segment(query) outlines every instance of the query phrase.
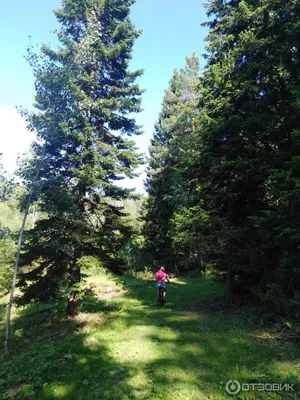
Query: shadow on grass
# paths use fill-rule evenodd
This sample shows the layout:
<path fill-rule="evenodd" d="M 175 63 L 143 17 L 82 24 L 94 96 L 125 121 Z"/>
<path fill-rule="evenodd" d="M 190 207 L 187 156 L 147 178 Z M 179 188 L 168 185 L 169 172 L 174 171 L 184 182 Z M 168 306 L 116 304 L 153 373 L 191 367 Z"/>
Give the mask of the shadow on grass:
<path fill-rule="evenodd" d="M 22 353 L 14 355 L 12 359 L 6 363 L 3 373 L 2 379 L 7 381 L 7 386 L 1 394 L 8 393 L 10 388 L 18 387 L 18 398 L 31 399 L 81 399 L 114 399 L 123 398 L 123 394 L 130 391 L 124 382 L 132 372 L 132 367 L 116 363 L 110 355 L 107 346 L 91 339 L 88 334 L 78 334 L 71 337 L 60 338 L 59 340 L 49 340 L 45 343 L 28 344 L 27 349 L 23 349 Z M 122 383 L 122 390 L 119 388 Z"/>
<path fill-rule="evenodd" d="M 81 313 L 76 319 L 68 319 L 64 317 L 62 307 L 52 309 L 47 312 L 43 312 L 51 307 L 50 305 L 39 307 L 31 305 L 26 308 L 19 310 L 19 317 L 12 322 L 11 356 L 7 361 L 1 354 L 0 377 L 0 399 L 77 399 L 106 399 L 110 400 L 121 399 L 130 394 L 130 389 L 124 381 L 135 373 L 132 367 L 115 361 L 111 354 L 109 346 L 109 337 L 101 341 L 94 334 L 114 319 L 106 318 L 93 318 L 93 316 L 116 311 L 116 307 L 108 305 L 104 302 L 98 302 L 94 298 L 96 311 Z M 88 301 L 93 300 L 90 295 Z M 86 320 L 81 316 L 87 316 Z"/>
<path fill-rule="evenodd" d="M 182 399 L 193 400 L 229 398 L 224 390 L 224 381 L 234 378 L 242 382 L 284 382 L 295 377 L 288 377 L 289 365 L 280 372 L 276 368 L 276 362 L 287 362 L 290 355 L 277 353 L 271 346 L 263 346 L 250 335 L 252 333 L 242 321 L 234 325 L 218 310 L 212 315 L 191 311 L 194 303 L 209 298 L 216 298 L 222 294 L 222 287 L 207 279 L 187 279 L 169 284 L 166 307 L 156 311 L 156 291 L 154 282 L 126 277 L 127 294 L 109 301 L 98 301 L 92 292 L 85 298 L 80 307 L 80 315 L 86 316 L 86 320 L 66 320 L 59 322 L 61 309 L 54 309 L 49 314 L 43 313 L 27 318 L 18 318 L 14 324 L 14 333 L 18 332 L 12 343 L 14 349 L 11 359 L 1 364 L 0 391 L 2 395 L 15 388 L 19 393 L 15 398 L 25 399 L 130 400 Z M 297 399 L 295 393 L 245 393 L 241 399 Z M 299 363 L 299 356 L 294 354 L 292 360 Z M 30 306 L 23 313 L 31 313 Z"/>

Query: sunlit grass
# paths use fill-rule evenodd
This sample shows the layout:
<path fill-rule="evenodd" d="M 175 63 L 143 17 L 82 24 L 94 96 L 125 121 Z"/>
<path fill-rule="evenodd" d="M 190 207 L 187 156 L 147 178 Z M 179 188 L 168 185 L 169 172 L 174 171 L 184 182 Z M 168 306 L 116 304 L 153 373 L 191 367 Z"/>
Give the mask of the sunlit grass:
<path fill-rule="evenodd" d="M 15 316 L 12 358 L 1 365 L 0 398 L 16 385 L 27 385 L 16 399 L 115 400 L 154 400 L 159 399 L 170 400 L 227 399 L 231 397 L 225 393 L 225 383 L 232 378 L 245 382 L 294 382 L 299 371 L 299 350 L 292 343 L 287 351 L 283 351 L 282 344 L 272 339 L 272 335 L 265 327 L 249 325 L 247 319 L 236 316 L 229 316 L 217 310 L 212 314 L 196 308 L 194 304 L 209 296 L 212 300 L 223 294 L 223 287 L 204 276 L 187 277 L 173 280 L 169 286 L 166 307 L 156 311 L 156 290 L 153 280 L 125 276 L 127 292 L 123 296 L 105 301 L 97 301 L 97 295 L 106 291 L 108 287 L 115 291 L 124 289 L 118 280 L 102 273 L 88 277 L 88 283 L 94 285 L 94 292 L 89 294 L 82 302 L 79 316 L 73 321 L 65 321 L 66 327 L 61 328 L 62 323 L 57 324 L 58 315 L 54 316 L 55 324 L 32 317 L 30 326 L 26 318 L 20 320 Z M 296 399 L 297 395 L 290 393 L 245 393 L 239 395 L 238 399 Z"/>
<path fill-rule="evenodd" d="M 71 397 L 75 387 L 75 384 L 62 384 L 56 383 L 52 385 L 46 385 L 45 388 L 44 392 L 46 397 L 60 399 L 72 398 Z"/>

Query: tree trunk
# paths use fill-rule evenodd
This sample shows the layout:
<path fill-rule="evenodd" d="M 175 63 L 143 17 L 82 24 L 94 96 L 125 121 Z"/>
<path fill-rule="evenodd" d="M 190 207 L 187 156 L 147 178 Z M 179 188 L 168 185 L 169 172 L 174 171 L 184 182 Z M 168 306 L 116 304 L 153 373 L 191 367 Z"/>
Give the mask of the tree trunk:
<path fill-rule="evenodd" d="M 233 283 L 232 268 L 231 264 L 228 264 L 227 273 L 227 295 L 230 300 L 232 300 L 233 296 Z"/>
<path fill-rule="evenodd" d="M 227 295 L 231 302 L 233 299 L 233 281 L 232 264 L 232 255 L 231 257 L 232 252 L 231 248 L 231 244 L 229 244 L 227 259 Z"/>
<path fill-rule="evenodd" d="M 19 235 L 17 252 L 12 281 L 8 306 L 6 324 L 6 332 L 4 346 L 4 351 L 6 356 L 9 356 L 10 329 L 11 315 L 12 308 L 17 276 L 22 243 L 25 226 L 32 198 L 35 190 L 35 186 L 37 182 L 39 175 L 40 170 L 40 166 L 41 165 L 37 164 L 36 174 L 33 180 L 33 186 L 30 192 L 28 197 L 23 219 Z M 45 153 L 47 142 L 45 142 L 41 158 L 41 162 L 43 160 Z"/>
<path fill-rule="evenodd" d="M 69 298 L 67 306 L 67 315 L 71 317 L 73 317 L 77 314 L 78 310 L 78 302 L 76 298 Z"/>
<path fill-rule="evenodd" d="M 10 294 L 7 313 L 6 328 L 6 333 L 4 345 L 4 351 L 6 356 L 10 355 L 9 354 L 10 331 L 11 314 L 13 303 L 14 293 L 15 289 L 19 263 L 21 249 L 23 236 L 26 222 L 29 210 L 31 200 L 32 196 L 32 190 L 28 198 L 26 207 L 19 236 L 18 243 L 17 254 L 15 263 L 13 276 Z"/>
<path fill-rule="evenodd" d="M 205 274 L 207 270 L 206 268 L 206 265 L 202 257 L 200 257 L 200 268 Z"/>
<path fill-rule="evenodd" d="M 69 295 L 67 307 L 66 311 L 68 316 L 73 317 L 77 314 L 78 310 L 78 301 L 77 297 L 78 293 L 78 290 L 72 290 Z M 80 267 L 76 266 L 76 261 L 74 261 L 73 264 L 71 271 L 71 277 L 73 284 L 80 283 L 81 279 L 81 272 Z"/>
<path fill-rule="evenodd" d="M 295 198 L 291 198 L 289 201 L 289 209 L 291 213 L 291 214 L 295 214 L 298 210 L 299 206 L 299 200 Z"/>
<path fill-rule="evenodd" d="M 32 215 L 32 220 L 31 229 L 34 229 L 38 214 L 37 205 L 38 204 L 34 204 L 33 206 Z"/>

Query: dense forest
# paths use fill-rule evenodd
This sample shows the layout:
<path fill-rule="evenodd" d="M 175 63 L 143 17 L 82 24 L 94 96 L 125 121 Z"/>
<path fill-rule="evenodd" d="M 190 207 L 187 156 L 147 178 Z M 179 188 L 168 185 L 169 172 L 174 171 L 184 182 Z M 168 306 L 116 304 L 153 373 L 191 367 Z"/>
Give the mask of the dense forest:
<path fill-rule="evenodd" d="M 62 27 L 58 33 L 59 46 L 56 50 L 44 44 L 37 53 L 30 47 L 27 56 L 35 77 L 35 112 L 20 111 L 27 121 L 29 130 L 36 132 L 37 137 L 30 154 L 19 166 L 16 179 L 12 181 L 1 169 L 0 176 L 1 215 L 0 220 L 0 290 L 4 294 L 9 291 L 16 250 L 16 241 L 26 203 L 31 198 L 18 275 L 16 303 L 22 305 L 34 302 L 67 301 L 67 313 L 76 314 L 83 279 L 82 268 L 93 263 L 118 275 L 130 270 L 154 269 L 162 265 L 176 274 L 199 269 L 220 281 L 226 281 L 227 295 L 232 301 L 259 302 L 280 315 L 290 315 L 299 319 L 300 293 L 300 84 L 300 5 L 298 1 L 268 0 L 211 0 L 206 4 L 208 20 L 204 25 L 209 28 L 205 57 L 206 63 L 201 73 L 197 54 L 187 55 L 185 68 L 176 69 L 170 80 L 154 130 L 147 160 L 136 148 L 134 137 L 142 133 L 133 116 L 139 112 L 143 91 L 136 82 L 144 71 L 130 71 L 129 64 L 132 57 L 134 43 L 140 34 L 131 23 L 129 10 L 134 0 L 64 0 L 55 14 Z M 125 177 L 134 177 L 136 168 L 146 162 L 147 166 L 146 196 L 142 197 L 120 184 Z"/>
<path fill-rule="evenodd" d="M 157 262 L 179 271 L 195 268 L 212 271 L 227 280 L 227 293 L 230 298 L 240 299 L 246 296 L 267 305 L 280 314 L 299 312 L 300 298 L 299 276 L 300 272 L 300 218 L 299 164 L 300 142 L 299 40 L 300 36 L 299 1 L 219 1 L 208 2 L 207 8 L 209 20 L 205 25 L 209 27 L 205 57 L 207 62 L 203 74 L 198 78 L 199 62 L 195 56 L 188 58 L 185 70 L 175 71 L 165 95 L 162 108 L 151 144 L 147 185 L 148 195 L 144 231 L 146 247 Z"/>

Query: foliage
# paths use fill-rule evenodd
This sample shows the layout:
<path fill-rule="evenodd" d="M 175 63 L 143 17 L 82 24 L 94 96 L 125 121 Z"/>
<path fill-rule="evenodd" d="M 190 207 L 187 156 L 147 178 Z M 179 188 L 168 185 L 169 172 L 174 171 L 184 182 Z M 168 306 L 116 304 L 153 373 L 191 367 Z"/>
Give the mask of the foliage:
<path fill-rule="evenodd" d="M 2 294 L 10 289 L 11 282 L 13 273 L 13 268 L 15 259 L 16 251 L 16 245 L 11 237 L 7 237 L 0 239 L 0 294 Z"/>
<path fill-rule="evenodd" d="M 22 222 L 22 214 L 18 208 L 18 199 L 23 189 L 17 186 L 13 179 L 8 178 L 4 172 L 2 171 L 0 166 L 0 294 L 3 294 L 10 289 L 16 253 L 16 238 Z M 26 227 L 30 227 L 30 221 L 29 220 Z"/>
<path fill-rule="evenodd" d="M 299 313 L 296 306 L 299 290 L 300 207 L 299 174 L 300 169 L 299 148 L 300 115 L 299 102 L 300 62 L 298 45 L 299 41 L 299 2 L 278 0 L 246 1 L 222 1 L 210 0 L 207 4 L 208 21 L 204 25 L 208 26 L 206 65 L 195 94 L 197 104 L 190 104 L 187 119 L 181 118 L 181 109 L 176 108 L 176 101 L 180 96 L 180 74 L 175 73 L 165 97 L 161 115 L 152 141 L 148 187 L 149 199 L 146 217 L 145 234 L 149 247 L 156 259 L 182 269 L 210 266 L 220 274 L 227 278 L 227 295 L 239 299 L 249 295 L 266 304 L 273 304 L 280 315 L 293 315 L 297 320 Z"/>
<path fill-rule="evenodd" d="M 21 276 L 18 285 L 25 290 L 20 303 L 35 300 L 45 301 L 57 297 L 60 287 L 74 288 L 81 280 L 79 260 L 86 256 L 98 257 L 101 266 L 120 273 L 123 261 L 118 257 L 118 251 L 131 239 L 132 229 L 126 219 L 126 214 L 120 201 L 134 197 L 131 190 L 122 188 L 115 183 L 126 177 L 135 177 L 134 169 L 141 163 L 142 157 L 135 152 L 135 142 L 128 137 L 141 132 L 131 115 L 140 111 L 140 96 L 142 92 L 135 82 L 143 71 L 129 72 L 128 67 L 134 41 L 139 35 L 128 18 L 132 1 L 111 0 L 99 1 L 65 0 L 55 14 L 62 26 L 58 34 L 61 45 L 56 51 L 45 45 L 37 56 L 30 48 L 28 58 L 33 69 L 36 81 L 36 111 L 32 113 L 25 112 L 29 129 L 37 131 L 38 140 L 33 147 L 35 157 L 24 166 L 21 174 L 29 186 L 33 187 L 41 209 L 48 217 L 37 222 L 35 228 L 27 232 L 22 260 L 22 266 L 36 265 Z M 39 183 L 35 182 L 37 169 L 39 173 Z M 75 299 L 77 290 L 72 291 Z"/>
<path fill-rule="evenodd" d="M 290 1 L 287 9 L 285 2 L 274 2 L 266 0 L 261 2 L 242 1 L 229 3 L 211 1 L 208 6 L 208 15 L 214 18 L 206 24 L 211 28 L 208 37 L 208 64 L 202 79 L 202 94 L 203 110 L 198 121 L 196 152 L 192 154 L 191 163 L 199 172 L 200 199 L 204 202 L 206 211 L 218 218 L 222 227 L 218 235 L 222 239 L 223 254 L 216 254 L 221 269 L 226 267 L 228 280 L 228 294 L 267 293 L 268 285 L 275 283 L 281 296 L 293 297 L 298 289 L 299 259 L 297 255 L 300 237 L 297 230 L 300 215 L 298 206 L 299 192 L 295 171 L 299 168 L 297 136 L 299 125 L 299 108 L 295 100 L 295 94 L 299 85 L 299 58 L 294 53 L 294 48 L 299 39 L 297 28 L 297 17 L 299 13 L 299 4 Z"/>
<path fill-rule="evenodd" d="M 2 155 L 0 152 L 0 201 L 1 203 L 7 201 L 12 193 L 15 187 L 15 183 L 13 178 L 12 178 L 3 170 L 2 159 Z"/>
<path fill-rule="evenodd" d="M 199 61 L 195 53 L 191 57 L 187 57 L 185 69 L 175 70 L 172 78 L 169 83 L 169 87 L 166 91 L 158 121 L 155 127 L 154 137 L 151 142 L 148 175 L 146 187 L 148 192 L 148 196 L 144 219 L 145 223 L 144 231 L 146 248 L 153 258 L 153 262 L 165 265 L 172 269 L 180 267 L 180 256 L 173 245 L 170 232 L 173 213 L 185 198 L 182 176 L 177 172 L 183 163 L 183 155 L 186 141 L 194 134 L 194 118 L 197 114 L 197 103 L 198 99 L 197 88 L 199 81 Z"/>

